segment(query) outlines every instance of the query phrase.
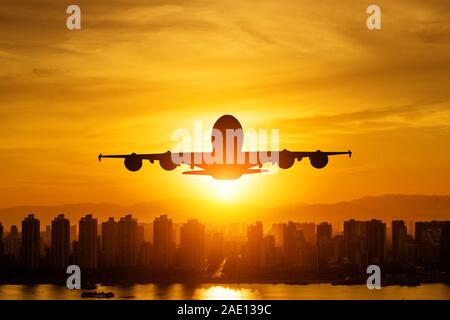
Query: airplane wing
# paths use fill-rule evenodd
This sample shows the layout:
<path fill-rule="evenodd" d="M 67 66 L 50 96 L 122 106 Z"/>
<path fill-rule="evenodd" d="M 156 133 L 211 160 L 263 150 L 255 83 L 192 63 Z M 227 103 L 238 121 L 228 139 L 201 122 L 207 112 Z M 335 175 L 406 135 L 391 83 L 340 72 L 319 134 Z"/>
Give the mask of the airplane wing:
<path fill-rule="evenodd" d="M 328 156 L 339 155 L 348 155 L 350 159 L 352 157 L 352 153 L 350 150 L 343 152 L 323 152 L 319 150 L 320 151 L 310 152 L 294 152 L 296 151 L 291 152 L 297 160 L 301 161 L 301 158 L 314 156 L 319 154 Z"/>
<path fill-rule="evenodd" d="M 347 155 L 351 158 L 353 153 L 349 150 L 344 152 L 341 151 L 337 152 L 324 152 L 319 150 L 315 151 L 290 151 L 285 149 L 281 151 L 269 151 L 249 152 L 245 152 L 245 156 L 249 164 L 250 163 L 255 163 L 261 167 L 265 163 L 278 164 L 280 168 L 287 169 L 291 167 L 295 162 L 295 160 L 300 161 L 304 158 L 309 158 L 312 166 L 318 169 L 324 168 L 328 164 L 329 156 L 340 155 Z"/>
<path fill-rule="evenodd" d="M 100 154 L 98 155 L 98 159 L 100 162 L 102 158 L 121 158 L 125 159 L 129 157 L 133 157 L 138 158 L 142 160 L 149 160 L 152 164 L 155 160 L 159 160 L 163 158 L 166 153 L 143 154 L 130 153 L 132 154 L 114 155 L 106 155 Z"/>
<path fill-rule="evenodd" d="M 188 152 L 172 153 L 168 151 L 164 153 L 138 154 L 134 153 L 128 154 L 112 155 L 108 155 L 98 154 L 98 160 L 100 161 L 104 158 L 119 158 L 124 159 L 124 163 L 126 168 L 131 171 L 138 171 L 142 166 L 143 160 L 149 160 L 152 164 L 156 161 L 159 161 L 161 167 L 167 171 L 173 170 L 181 164 L 185 164 L 190 165 L 192 170 L 196 164 L 201 163 L 205 153 L 197 152 Z"/>
<path fill-rule="evenodd" d="M 238 153 L 242 158 L 236 156 L 232 163 L 244 166 L 246 170 L 256 166 L 262 167 L 264 163 L 278 164 L 279 168 L 286 169 L 292 167 L 296 160 L 299 161 L 305 158 L 309 158 L 312 166 L 318 169 L 324 168 L 328 163 L 329 156 L 340 155 L 346 155 L 352 156 L 352 151 L 340 152 L 304 151 L 290 151 L 285 149 L 281 151 L 269 151 L 247 152 Z M 138 171 L 142 166 L 143 160 L 148 160 L 152 163 L 159 161 L 161 167 L 168 171 L 173 170 L 182 164 L 190 165 L 191 169 L 195 167 L 203 168 L 210 166 L 205 161 L 206 157 L 210 157 L 212 153 L 194 152 L 190 152 L 172 153 L 168 151 L 164 153 L 140 154 L 135 153 L 119 155 L 105 155 L 99 154 L 98 158 L 100 162 L 104 158 L 120 158 L 124 159 L 124 163 L 126 168 L 131 171 Z"/>

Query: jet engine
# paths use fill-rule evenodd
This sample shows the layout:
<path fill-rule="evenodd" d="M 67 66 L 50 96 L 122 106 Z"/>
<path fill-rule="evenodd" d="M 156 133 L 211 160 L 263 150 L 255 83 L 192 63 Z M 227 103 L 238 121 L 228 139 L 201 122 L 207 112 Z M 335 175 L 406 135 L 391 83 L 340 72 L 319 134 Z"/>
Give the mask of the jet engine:
<path fill-rule="evenodd" d="M 142 166 L 142 158 L 141 158 L 134 153 L 132 153 L 132 154 L 125 157 L 124 163 L 126 168 L 130 171 L 134 172 L 140 170 Z"/>
<path fill-rule="evenodd" d="M 160 162 L 160 165 L 163 169 L 167 171 L 171 171 L 175 169 L 178 165 L 172 161 L 170 152 L 167 152 L 161 159 L 159 162 Z"/>
<path fill-rule="evenodd" d="M 317 169 L 321 169 L 325 167 L 328 163 L 328 158 L 327 154 L 324 153 L 319 150 L 310 156 L 310 162 L 313 167 Z"/>
<path fill-rule="evenodd" d="M 284 150 L 279 153 L 279 162 L 278 164 L 280 168 L 285 169 L 292 167 L 295 162 L 295 158 L 289 151 L 285 150 Z"/>

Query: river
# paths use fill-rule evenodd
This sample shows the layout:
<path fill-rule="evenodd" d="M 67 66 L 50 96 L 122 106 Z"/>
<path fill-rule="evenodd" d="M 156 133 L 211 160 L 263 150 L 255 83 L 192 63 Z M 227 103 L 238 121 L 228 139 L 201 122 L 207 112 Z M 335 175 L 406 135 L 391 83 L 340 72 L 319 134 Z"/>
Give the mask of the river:
<path fill-rule="evenodd" d="M 415 287 L 388 286 L 378 290 L 369 290 L 365 285 L 341 286 L 334 286 L 330 284 L 318 284 L 300 285 L 247 283 L 245 284 L 142 284 L 126 286 L 98 286 L 96 291 L 112 292 L 116 293 L 114 299 L 171 299 L 175 300 L 182 299 L 208 299 L 219 300 L 234 299 L 238 300 L 245 299 L 271 299 L 275 300 L 282 299 L 298 300 L 359 299 L 384 299 L 388 300 L 415 299 L 450 300 L 450 284 L 425 284 Z M 69 290 L 62 286 L 47 284 L 39 284 L 37 285 L 0 285 L 0 300 L 42 300 L 81 299 L 79 290 Z"/>

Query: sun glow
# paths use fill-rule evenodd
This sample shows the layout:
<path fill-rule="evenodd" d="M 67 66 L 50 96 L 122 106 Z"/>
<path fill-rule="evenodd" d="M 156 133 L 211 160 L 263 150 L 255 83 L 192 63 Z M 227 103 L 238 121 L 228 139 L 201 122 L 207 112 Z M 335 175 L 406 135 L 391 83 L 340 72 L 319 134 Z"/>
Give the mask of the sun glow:
<path fill-rule="evenodd" d="M 219 286 L 213 286 L 209 288 L 202 288 L 198 290 L 194 295 L 194 299 L 220 300 L 238 300 L 255 298 L 255 293 L 251 290 L 243 288 L 234 288 Z"/>
<path fill-rule="evenodd" d="M 234 180 L 217 180 L 213 179 L 211 183 L 211 186 L 215 194 L 219 199 L 224 201 L 228 201 L 235 198 L 242 184 L 240 179 Z"/>

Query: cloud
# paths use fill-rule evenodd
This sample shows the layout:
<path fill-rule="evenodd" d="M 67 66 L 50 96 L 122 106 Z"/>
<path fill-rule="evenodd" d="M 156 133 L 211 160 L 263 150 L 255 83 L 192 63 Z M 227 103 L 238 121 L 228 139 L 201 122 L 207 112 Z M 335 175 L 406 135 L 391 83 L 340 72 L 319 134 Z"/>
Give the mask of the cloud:
<path fill-rule="evenodd" d="M 371 132 L 377 132 L 397 130 L 408 128 L 432 128 L 442 130 L 448 130 L 450 127 L 450 101 L 430 101 L 401 106 L 375 109 L 364 109 L 360 111 L 328 115 L 318 115 L 310 117 L 306 117 L 290 119 L 283 119 L 273 122 L 271 126 L 286 128 L 287 131 L 302 132 L 308 134 L 347 134 L 352 135 Z"/>

